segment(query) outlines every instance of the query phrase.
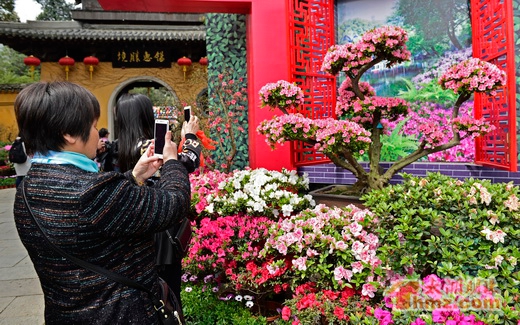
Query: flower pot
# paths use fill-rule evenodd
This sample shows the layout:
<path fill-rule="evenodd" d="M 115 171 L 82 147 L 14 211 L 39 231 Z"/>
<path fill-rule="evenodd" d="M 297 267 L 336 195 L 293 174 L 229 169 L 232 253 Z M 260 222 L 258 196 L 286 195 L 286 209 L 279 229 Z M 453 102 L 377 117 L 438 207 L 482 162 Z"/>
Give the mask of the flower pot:
<path fill-rule="evenodd" d="M 330 185 L 323 188 L 312 191 L 310 193 L 317 204 L 324 204 L 330 207 L 336 206 L 337 207 L 344 207 L 352 204 L 362 209 L 366 208 L 360 198 L 360 195 L 346 194 L 341 194 L 342 191 L 347 192 L 351 186 L 347 185 Z"/>
<path fill-rule="evenodd" d="M 280 302 L 268 300 L 259 300 L 258 303 L 253 306 L 253 311 L 262 316 L 266 318 L 267 322 L 273 322 L 281 317 L 281 310 L 283 306 Z"/>

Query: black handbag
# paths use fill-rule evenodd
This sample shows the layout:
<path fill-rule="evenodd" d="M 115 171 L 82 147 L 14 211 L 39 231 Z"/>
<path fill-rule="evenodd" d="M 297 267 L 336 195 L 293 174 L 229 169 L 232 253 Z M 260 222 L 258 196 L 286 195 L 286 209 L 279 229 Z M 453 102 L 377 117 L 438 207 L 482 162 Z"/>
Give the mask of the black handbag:
<path fill-rule="evenodd" d="M 187 254 L 191 240 L 192 236 L 192 230 L 190 220 L 187 218 L 183 218 L 182 222 L 175 232 L 175 236 L 172 236 L 170 230 L 174 229 L 176 228 L 171 228 L 165 231 L 169 239 L 175 250 L 175 254 L 177 258 L 183 258 Z"/>
<path fill-rule="evenodd" d="M 22 183 L 22 190 L 23 198 L 26 206 L 37 227 L 40 231 L 49 247 L 64 257 L 76 264 L 84 268 L 117 282 L 136 289 L 146 292 L 151 300 L 158 316 L 160 324 L 167 325 L 185 325 L 182 310 L 176 296 L 165 281 L 159 277 L 159 285 L 161 292 L 161 298 L 159 298 L 147 288 L 143 285 L 137 282 L 94 264 L 85 261 L 69 254 L 51 242 L 44 231 L 29 205 L 26 197 L 25 182 Z"/>

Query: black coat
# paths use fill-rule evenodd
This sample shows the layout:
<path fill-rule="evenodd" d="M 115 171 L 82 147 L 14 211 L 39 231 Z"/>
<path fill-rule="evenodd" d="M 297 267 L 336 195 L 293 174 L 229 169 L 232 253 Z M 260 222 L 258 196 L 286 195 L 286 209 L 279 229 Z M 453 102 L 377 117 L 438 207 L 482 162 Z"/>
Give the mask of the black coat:
<path fill-rule="evenodd" d="M 33 164 L 25 180 L 29 204 L 52 242 L 74 256 L 116 272 L 139 282 L 157 292 L 156 254 L 154 248 L 154 234 L 170 228 L 186 215 L 190 204 L 190 185 L 186 169 L 180 162 L 172 160 L 163 165 L 161 178 L 155 187 L 137 187 L 131 179 L 130 173 L 122 174 L 113 172 L 101 173 L 90 173 L 71 165 Z M 17 192 L 14 207 L 15 221 L 19 235 L 30 256 L 40 280 L 45 299 L 45 320 L 47 325 L 56 324 L 157 324 L 158 320 L 153 306 L 145 293 L 122 285 L 78 266 L 60 256 L 47 246 L 26 208 L 19 188 Z"/>

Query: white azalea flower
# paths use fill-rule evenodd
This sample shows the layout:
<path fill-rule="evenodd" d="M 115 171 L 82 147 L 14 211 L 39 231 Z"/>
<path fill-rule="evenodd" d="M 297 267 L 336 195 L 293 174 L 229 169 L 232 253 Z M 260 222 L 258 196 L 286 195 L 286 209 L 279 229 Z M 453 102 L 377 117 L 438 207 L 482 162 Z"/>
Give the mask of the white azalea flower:
<path fill-rule="evenodd" d="M 215 213 L 214 212 L 214 204 L 212 203 L 210 204 L 207 206 L 206 205 L 205 211 L 206 211 L 211 214 Z"/>

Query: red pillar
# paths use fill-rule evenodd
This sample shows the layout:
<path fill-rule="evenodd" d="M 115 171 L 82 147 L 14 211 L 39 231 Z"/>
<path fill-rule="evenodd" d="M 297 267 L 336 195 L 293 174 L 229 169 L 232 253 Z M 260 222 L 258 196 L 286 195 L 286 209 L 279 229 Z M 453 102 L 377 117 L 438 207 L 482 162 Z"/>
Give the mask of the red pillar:
<path fill-rule="evenodd" d="M 258 93 L 261 87 L 267 83 L 277 81 L 281 79 L 289 80 L 288 24 L 287 1 L 281 0 L 249 0 L 243 1 L 231 0 L 98 0 L 103 9 L 107 11 L 154 12 L 201 13 L 230 13 L 247 14 L 247 54 L 249 91 L 249 144 L 250 168 L 257 168 L 262 167 L 273 170 L 278 170 L 284 167 L 290 169 L 294 168 L 291 163 L 289 142 L 272 151 L 265 141 L 265 137 L 257 134 L 256 129 L 262 120 L 271 118 L 275 113 L 266 108 L 260 109 L 260 103 Z"/>

